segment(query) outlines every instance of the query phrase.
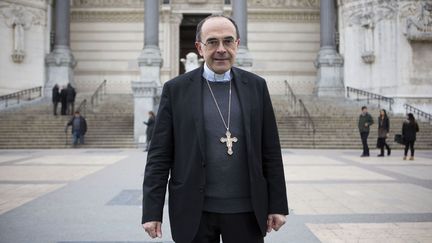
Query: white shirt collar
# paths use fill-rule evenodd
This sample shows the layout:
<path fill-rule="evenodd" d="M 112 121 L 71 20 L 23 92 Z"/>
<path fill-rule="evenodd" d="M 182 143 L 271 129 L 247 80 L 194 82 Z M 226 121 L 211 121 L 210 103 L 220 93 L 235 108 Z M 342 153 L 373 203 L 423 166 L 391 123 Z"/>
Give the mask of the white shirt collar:
<path fill-rule="evenodd" d="M 211 82 L 227 82 L 231 80 L 231 70 L 229 70 L 222 74 L 217 74 L 214 72 L 209 68 L 208 67 L 206 63 L 204 63 L 204 71 L 202 75 L 205 79 Z"/>

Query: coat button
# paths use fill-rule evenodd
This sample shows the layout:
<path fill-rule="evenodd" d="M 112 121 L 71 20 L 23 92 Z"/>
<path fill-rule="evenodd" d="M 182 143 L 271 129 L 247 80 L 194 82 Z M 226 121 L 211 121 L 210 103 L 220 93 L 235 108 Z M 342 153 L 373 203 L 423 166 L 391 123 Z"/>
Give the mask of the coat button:
<path fill-rule="evenodd" d="M 200 193 L 203 193 L 204 191 L 204 187 L 202 185 L 199 189 Z"/>

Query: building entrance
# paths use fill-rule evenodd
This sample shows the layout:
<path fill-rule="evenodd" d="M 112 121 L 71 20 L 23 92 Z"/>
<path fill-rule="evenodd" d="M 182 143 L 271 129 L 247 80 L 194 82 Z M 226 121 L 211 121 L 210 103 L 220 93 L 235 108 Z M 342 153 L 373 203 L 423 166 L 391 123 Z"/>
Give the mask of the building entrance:
<path fill-rule="evenodd" d="M 198 53 L 194 45 L 195 41 L 196 25 L 203 19 L 210 15 L 208 14 L 184 14 L 182 21 L 180 25 L 180 40 L 179 57 L 184 59 L 189 52 L 195 52 L 198 56 Z M 181 74 L 185 73 L 185 69 L 183 63 L 179 61 L 179 73 Z"/>

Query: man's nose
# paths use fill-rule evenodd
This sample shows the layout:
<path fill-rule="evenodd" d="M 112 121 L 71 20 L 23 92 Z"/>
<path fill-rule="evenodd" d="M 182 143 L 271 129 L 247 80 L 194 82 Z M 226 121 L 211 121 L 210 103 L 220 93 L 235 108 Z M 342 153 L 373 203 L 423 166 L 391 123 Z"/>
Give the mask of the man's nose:
<path fill-rule="evenodd" d="M 225 53 L 226 51 L 226 49 L 223 43 L 223 41 L 220 41 L 219 43 L 216 51 L 219 53 Z"/>

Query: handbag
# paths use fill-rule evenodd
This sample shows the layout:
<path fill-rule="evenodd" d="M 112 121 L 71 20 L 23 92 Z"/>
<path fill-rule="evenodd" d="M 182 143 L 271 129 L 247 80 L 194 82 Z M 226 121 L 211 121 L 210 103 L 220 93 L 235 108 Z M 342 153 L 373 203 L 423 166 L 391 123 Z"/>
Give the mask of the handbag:
<path fill-rule="evenodd" d="M 404 142 L 403 135 L 401 134 L 395 134 L 394 139 L 394 140 L 396 143 L 404 145 L 405 144 Z"/>

